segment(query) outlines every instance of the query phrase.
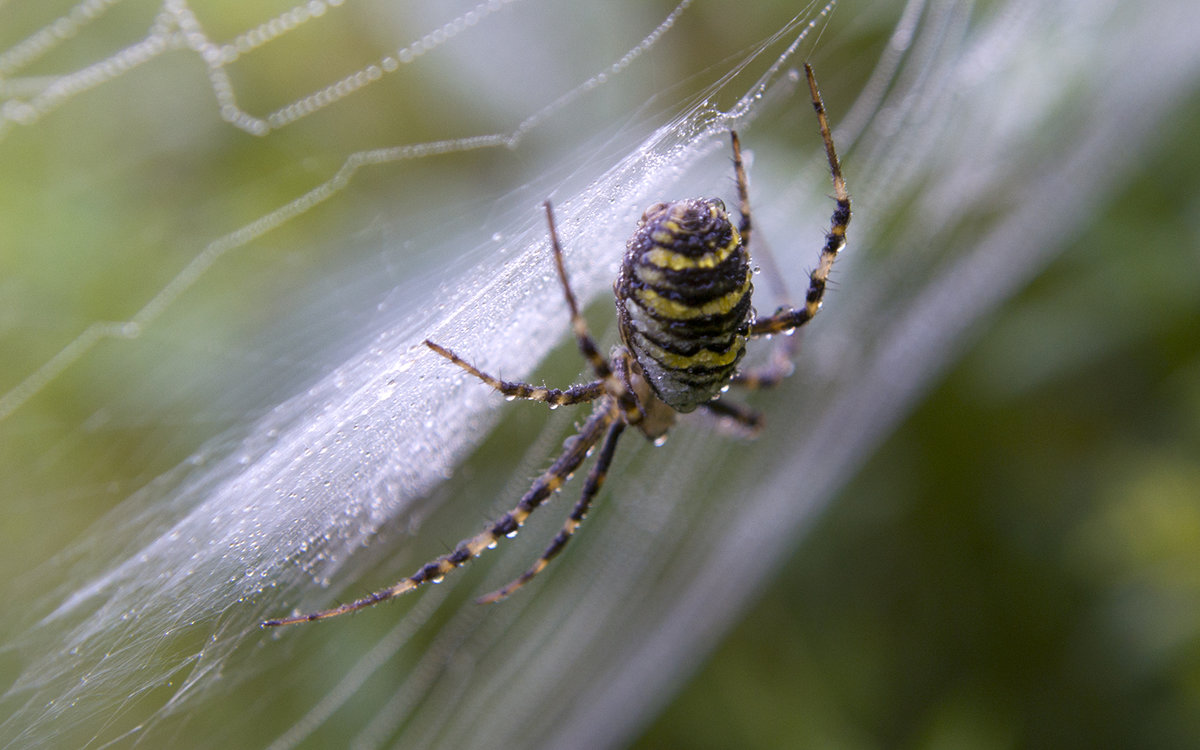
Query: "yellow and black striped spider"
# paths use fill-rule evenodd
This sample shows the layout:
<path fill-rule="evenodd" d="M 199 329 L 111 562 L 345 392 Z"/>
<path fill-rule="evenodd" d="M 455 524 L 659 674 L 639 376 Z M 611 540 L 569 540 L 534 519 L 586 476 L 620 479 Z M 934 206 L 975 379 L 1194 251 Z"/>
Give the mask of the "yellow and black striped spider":
<path fill-rule="evenodd" d="M 515 580 L 479 600 L 485 603 L 501 600 L 536 576 L 567 545 L 603 484 L 619 438 L 628 425 L 637 428 L 649 440 L 659 440 L 673 424 L 676 414 L 704 408 L 754 431 L 759 426 L 759 415 L 720 397 L 729 383 L 755 388 L 774 384 L 791 370 L 786 358 L 758 371 L 738 372 L 748 338 L 791 331 L 807 323 L 819 310 L 833 262 L 844 245 L 851 205 L 811 66 L 804 65 L 832 177 L 836 207 L 802 307 L 782 307 L 769 317 L 757 318 L 751 304 L 752 272 L 748 250 L 752 226 L 746 179 L 737 132 L 730 133 L 741 215 L 735 228 L 721 200 L 708 198 L 654 204 L 644 213 L 627 247 L 614 288 L 621 341 L 606 360 L 597 350 L 568 281 L 550 202 L 545 206 L 554 261 L 570 313 L 574 336 L 596 379 L 561 390 L 504 381 L 478 370 L 453 352 L 426 339 L 426 346 L 508 397 L 541 401 L 555 406 L 594 402 L 593 411 L 559 456 L 509 512 L 477 534 L 390 587 L 334 608 L 265 621 L 266 627 L 319 620 L 351 612 L 395 597 L 441 577 L 517 532 L 527 518 L 565 483 L 598 443 L 601 449 L 568 519 L 540 558 Z"/>

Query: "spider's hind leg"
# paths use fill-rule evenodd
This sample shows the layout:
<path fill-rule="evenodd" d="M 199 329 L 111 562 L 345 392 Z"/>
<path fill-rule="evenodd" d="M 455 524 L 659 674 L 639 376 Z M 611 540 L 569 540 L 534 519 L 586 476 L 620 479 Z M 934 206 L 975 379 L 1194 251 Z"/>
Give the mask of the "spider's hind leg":
<path fill-rule="evenodd" d="M 722 399 L 707 402 L 701 405 L 705 410 L 711 413 L 723 422 L 733 426 L 747 437 L 752 438 L 757 436 L 764 425 L 764 420 L 761 413 L 748 407 L 729 401 Z"/>
<path fill-rule="evenodd" d="M 564 525 L 538 560 L 520 576 L 504 586 L 478 599 L 478 603 L 484 604 L 498 601 L 508 596 L 527 583 L 547 566 L 550 560 L 562 551 L 586 516 L 595 497 L 601 489 L 614 455 L 617 442 L 625 426 L 625 422 L 617 420 L 609 427 L 599 455 L 588 475 L 579 499 Z"/>
<path fill-rule="evenodd" d="M 536 479 L 517 505 L 481 532 L 458 543 L 454 549 L 421 566 L 417 571 L 387 588 L 375 592 L 355 601 L 325 610 L 268 620 L 262 623 L 262 627 L 274 627 L 326 619 L 362 609 L 404 594 L 430 582 L 435 582 L 451 571 L 465 564 L 506 537 L 514 535 L 532 513 L 561 488 L 568 478 L 586 458 L 589 451 L 607 434 L 614 443 L 612 426 L 619 415 L 611 403 L 602 401 L 577 433 L 565 442 L 563 452 L 544 473 Z"/>
<path fill-rule="evenodd" d="M 773 348 L 770 360 L 762 365 L 737 372 L 731 380 L 732 384 L 751 390 L 759 390 L 771 388 L 777 385 L 794 372 L 794 358 L 798 349 L 798 345 L 795 337 L 789 336 Z"/>

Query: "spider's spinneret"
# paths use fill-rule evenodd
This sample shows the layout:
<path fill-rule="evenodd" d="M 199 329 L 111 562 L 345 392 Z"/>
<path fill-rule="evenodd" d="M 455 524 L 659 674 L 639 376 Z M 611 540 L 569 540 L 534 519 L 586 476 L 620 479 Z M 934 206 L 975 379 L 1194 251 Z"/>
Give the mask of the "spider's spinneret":
<path fill-rule="evenodd" d="M 723 202 L 717 199 L 693 199 L 652 205 L 644 214 L 628 244 L 614 289 L 622 339 L 635 357 L 656 395 L 678 412 L 689 412 L 714 398 L 730 380 L 742 358 L 753 313 L 751 304 L 752 276 L 749 258 L 738 230 L 730 220 Z"/>

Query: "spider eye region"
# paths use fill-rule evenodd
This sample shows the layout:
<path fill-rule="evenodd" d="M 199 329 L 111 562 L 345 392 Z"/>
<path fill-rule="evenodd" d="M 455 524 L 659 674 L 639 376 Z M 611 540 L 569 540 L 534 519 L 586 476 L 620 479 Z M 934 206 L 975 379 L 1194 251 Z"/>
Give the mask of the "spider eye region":
<path fill-rule="evenodd" d="M 689 412 L 715 397 L 733 375 L 745 351 L 747 325 L 752 317 L 750 260 L 737 227 L 733 225 L 722 201 L 714 198 L 701 198 L 651 205 L 629 241 L 615 288 L 621 337 L 637 361 L 656 395 L 678 412 Z"/>

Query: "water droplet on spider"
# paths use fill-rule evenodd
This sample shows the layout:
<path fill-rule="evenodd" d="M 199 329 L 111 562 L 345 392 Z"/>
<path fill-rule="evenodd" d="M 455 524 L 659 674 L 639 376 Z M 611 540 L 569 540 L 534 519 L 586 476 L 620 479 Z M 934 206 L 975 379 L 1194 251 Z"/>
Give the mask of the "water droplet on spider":
<path fill-rule="evenodd" d="M 554 410 L 558 408 L 561 404 L 555 403 L 551 403 L 548 405 L 550 410 Z"/>
<path fill-rule="evenodd" d="M 730 390 L 731 386 L 730 384 L 725 384 L 720 388 L 720 392 L 722 393 L 726 393 Z"/>
<path fill-rule="evenodd" d="M 762 270 L 761 267 L 756 265 L 752 267 L 752 272 L 755 274 L 760 274 Z"/>
<path fill-rule="evenodd" d="M 498 541 L 494 540 L 487 544 L 487 549 L 492 550 L 496 549 L 498 546 Z"/>
<path fill-rule="evenodd" d="M 505 534 L 506 539 L 507 538 L 513 538 L 517 536 L 518 532 L 517 530 L 513 530 Z"/>
<path fill-rule="evenodd" d="M 784 336 L 792 336 L 796 333 L 796 329 L 795 328 L 791 328 L 782 332 Z"/>
<path fill-rule="evenodd" d="M 431 583 L 436 584 L 443 582 L 445 578 L 444 575 L 439 575 L 429 580 Z"/>
<path fill-rule="evenodd" d="M 504 397 L 506 401 L 513 401 L 517 398 L 516 395 L 510 394 L 509 394 Z"/>
<path fill-rule="evenodd" d="M 653 440 L 653 446 L 660 447 L 666 443 L 669 437 L 665 434 L 658 437 Z"/>

